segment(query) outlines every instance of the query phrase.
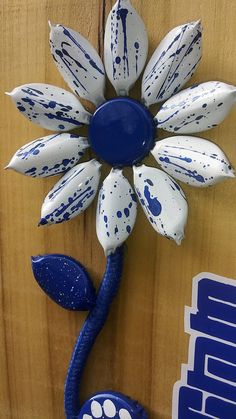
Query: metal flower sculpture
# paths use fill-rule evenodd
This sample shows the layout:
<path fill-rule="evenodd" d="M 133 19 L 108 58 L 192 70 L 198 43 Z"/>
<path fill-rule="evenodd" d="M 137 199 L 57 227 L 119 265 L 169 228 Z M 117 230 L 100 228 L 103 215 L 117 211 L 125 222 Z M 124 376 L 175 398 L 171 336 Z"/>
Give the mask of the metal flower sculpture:
<path fill-rule="evenodd" d="M 42 208 L 40 225 L 60 223 L 71 219 L 86 210 L 95 197 L 99 186 L 101 162 L 108 162 L 113 168 L 103 182 L 98 197 L 96 224 L 97 236 L 107 256 L 107 265 L 103 280 L 97 295 L 85 270 L 77 261 L 63 255 L 46 255 L 32 258 L 34 275 L 39 284 L 52 299 L 65 308 L 91 310 L 77 341 L 69 369 L 65 390 L 65 409 L 67 418 L 146 418 L 147 414 L 140 405 L 123 395 L 109 391 L 95 394 L 81 408 L 77 394 L 84 365 L 91 347 L 105 321 L 110 304 L 118 288 L 122 270 L 123 244 L 130 234 L 135 223 L 137 207 L 137 197 L 150 223 L 157 232 L 180 243 L 184 235 L 188 209 L 184 193 L 176 180 L 198 187 L 209 186 L 234 175 L 228 159 L 218 146 L 205 139 L 188 135 L 210 129 L 223 121 L 236 101 L 236 87 L 219 81 L 206 82 L 180 90 L 193 74 L 201 58 L 201 43 L 202 35 L 200 21 L 188 23 L 172 29 L 157 47 L 145 69 L 142 80 L 142 98 L 141 103 L 128 97 L 129 91 L 143 71 L 148 51 L 148 39 L 144 24 L 129 0 L 118 0 L 108 16 L 105 33 L 104 52 L 104 66 L 98 54 L 89 42 L 78 33 L 61 25 L 51 25 L 50 42 L 52 55 L 58 69 L 75 95 L 60 88 L 45 84 L 27 84 L 16 88 L 9 94 L 21 113 L 31 121 L 47 129 L 59 132 L 33 141 L 20 148 L 11 159 L 8 167 L 28 176 L 44 177 L 66 172 L 45 198 Z M 104 97 L 105 71 L 116 92 L 118 97 L 107 101 Z M 135 192 L 121 171 L 124 166 L 133 166 Z M 69 132 L 83 124 L 88 124 L 88 139 Z M 92 102 L 97 108 L 92 116 L 80 103 L 78 96 Z M 161 169 L 139 164 L 151 152 Z M 82 163 L 78 162 L 89 146 L 98 158 Z M 149 105 L 164 102 L 155 117 L 150 114 Z M 158 127 L 174 134 L 160 141 L 157 132 Z"/>

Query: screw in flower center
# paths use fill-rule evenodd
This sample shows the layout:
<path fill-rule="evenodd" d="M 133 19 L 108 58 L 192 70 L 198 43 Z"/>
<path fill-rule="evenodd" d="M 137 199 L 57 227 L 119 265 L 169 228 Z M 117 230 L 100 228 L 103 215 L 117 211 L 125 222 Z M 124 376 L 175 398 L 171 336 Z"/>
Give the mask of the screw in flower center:
<path fill-rule="evenodd" d="M 155 129 L 153 117 L 147 108 L 137 101 L 129 98 L 118 97 L 114 99 L 108 100 L 99 107 L 91 118 L 89 129 L 89 141 L 94 152 L 103 160 L 113 166 L 118 167 L 129 166 L 139 162 L 146 156 L 154 145 Z"/>

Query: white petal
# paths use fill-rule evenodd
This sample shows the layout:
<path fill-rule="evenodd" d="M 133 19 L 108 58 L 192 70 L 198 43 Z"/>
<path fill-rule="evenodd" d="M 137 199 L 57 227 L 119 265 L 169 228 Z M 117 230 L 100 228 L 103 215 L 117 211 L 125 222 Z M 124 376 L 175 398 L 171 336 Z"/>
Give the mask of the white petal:
<path fill-rule="evenodd" d="M 143 77 L 142 84 L 142 98 L 147 106 L 167 99 L 178 91 L 191 77 L 195 71 L 201 58 L 201 45 L 202 31 L 200 21 L 185 24 L 172 29 L 165 37 L 155 51 L 146 67 Z"/>
<path fill-rule="evenodd" d="M 224 120 L 231 108 L 235 104 L 236 98 L 236 87 L 217 81 L 212 81 L 193 86 L 180 92 L 165 102 L 157 114 L 155 120 L 159 128 L 172 132 L 181 133 L 191 133 L 203 131 L 214 127 Z"/>
<path fill-rule="evenodd" d="M 8 93 L 20 112 L 31 121 L 47 129 L 57 131 L 65 131 L 70 130 L 79 126 L 83 123 L 88 123 L 91 115 L 86 111 L 78 100 L 73 94 L 68 92 L 63 89 L 47 84 L 42 84 L 33 83 L 17 87 L 10 93 Z"/>
<path fill-rule="evenodd" d="M 202 187 L 212 185 L 228 177 L 234 177 L 233 171 L 227 158 L 221 149 L 213 143 L 207 140 L 198 137 L 184 136 L 176 136 L 174 137 L 170 137 L 160 141 L 157 141 L 155 146 L 151 152 L 162 168 L 169 174 L 177 179 L 193 186 Z"/>
<path fill-rule="evenodd" d="M 50 39 L 51 51 L 57 67 L 64 79 L 75 93 L 97 105 L 104 101 L 105 73 L 102 61 L 97 52 L 94 48 L 82 35 L 75 31 L 62 25 L 51 25 Z"/>
<path fill-rule="evenodd" d="M 106 255 L 111 253 L 127 239 L 131 232 L 135 223 L 137 209 L 136 198 L 134 192 L 127 179 L 123 175 L 121 170 L 116 169 L 112 169 L 110 173 L 104 181 L 99 194 L 97 209 L 96 226 L 97 235 L 100 242 L 104 249 Z"/>
<path fill-rule="evenodd" d="M 143 165 L 138 167 L 134 167 L 134 182 L 136 191 L 143 209 L 148 219 L 155 230 L 162 235 L 175 240 L 178 245 L 184 236 L 184 228 L 187 220 L 188 206 L 183 191 L 169 175 L 158 169 Z"/>
<path fill-rule="evenodd" d="M 77 165 L 71 169 L 58 181 L 50 192 L 49 192 L 44 201 L 41 212 L 41 218 L 40 225 L 59 223 L 69 220 L 83 212 L 88 207 L 95 197 L 98 187 L 100 176 L 100 164 L 95 160 L 91 160 L 91 161 Z"/>
<path fill-rule="evenodd" d="M 76 135 L 68 133 L 63 133 L 61 134 L 56 134 L 45 136 L 30 142 L 22 147 L 15 153 L 7 167 L 23 174 L 33 177 L 45 177 L 57 174 L 66 171 L 75 165 L 83 155 L 85 149 L 89 147 L 88 140 L 84 137 L 80 137 Z"/>
<path fill-rule="evenodd" d="M 146 30 L 142 20 L 136 11 L 132 6 L 129 0 L 118 0 L 113 7 L 108 17 L 106 25 L 104 44 L 104 59 L 106 71 L 108 77 L 115 89 L 118 95 L 127 95 L 130 89 L 138 78 L 143 69 L 147 57 L 148 45 L 148 40 Z"/>
<path fill-rule="evenodd" d="M 103 408 L 105 416 L 105 417 L 112 418 L 116 415 L 116 408 L 114 404 L 111 400 L 107 399 L 106 399 L 103 404 Z"/>

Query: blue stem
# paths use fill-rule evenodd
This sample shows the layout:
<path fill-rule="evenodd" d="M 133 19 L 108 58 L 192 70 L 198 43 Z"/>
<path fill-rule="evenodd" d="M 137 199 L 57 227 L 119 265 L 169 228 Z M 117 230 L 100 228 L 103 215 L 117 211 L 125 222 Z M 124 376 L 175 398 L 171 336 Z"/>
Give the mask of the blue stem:
<path fill-rule="evenodd" d="M 78 418 L 80 408 L 79 399 L 79 390 L 82 376 L 87 359 L 95 340 L 102 328 L 105 322 L 109 312 L 109 308 L 118 290 L 121 278 L 123 265 L 123 246 L 116 249 L 115 253 L 111 254 L 107 259 L 106 269 L 97 295 L 95 307 L 90 312 L 79 335 L 75 345 L 68 371 L 65 387 L 65 411 L 67 419 Z"/>

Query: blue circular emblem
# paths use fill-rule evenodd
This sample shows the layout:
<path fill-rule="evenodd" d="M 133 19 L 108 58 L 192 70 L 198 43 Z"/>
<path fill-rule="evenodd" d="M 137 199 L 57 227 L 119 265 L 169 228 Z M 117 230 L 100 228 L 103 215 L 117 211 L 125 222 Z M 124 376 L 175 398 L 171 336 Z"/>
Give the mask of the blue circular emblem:
<path fill-rule="evenodd" d="M 129 166 L 138 162 L 146 156 L 154 144 L 154 138 L 155 128 L 152 115 L 147 108 L 135 100 L 121 97 L 109 100 L 104 103 L 96 110 L 91 119 L 89 127 L 89 140 L 92 148 L 97 155 L 103 160 L 116 167 Z"/>

